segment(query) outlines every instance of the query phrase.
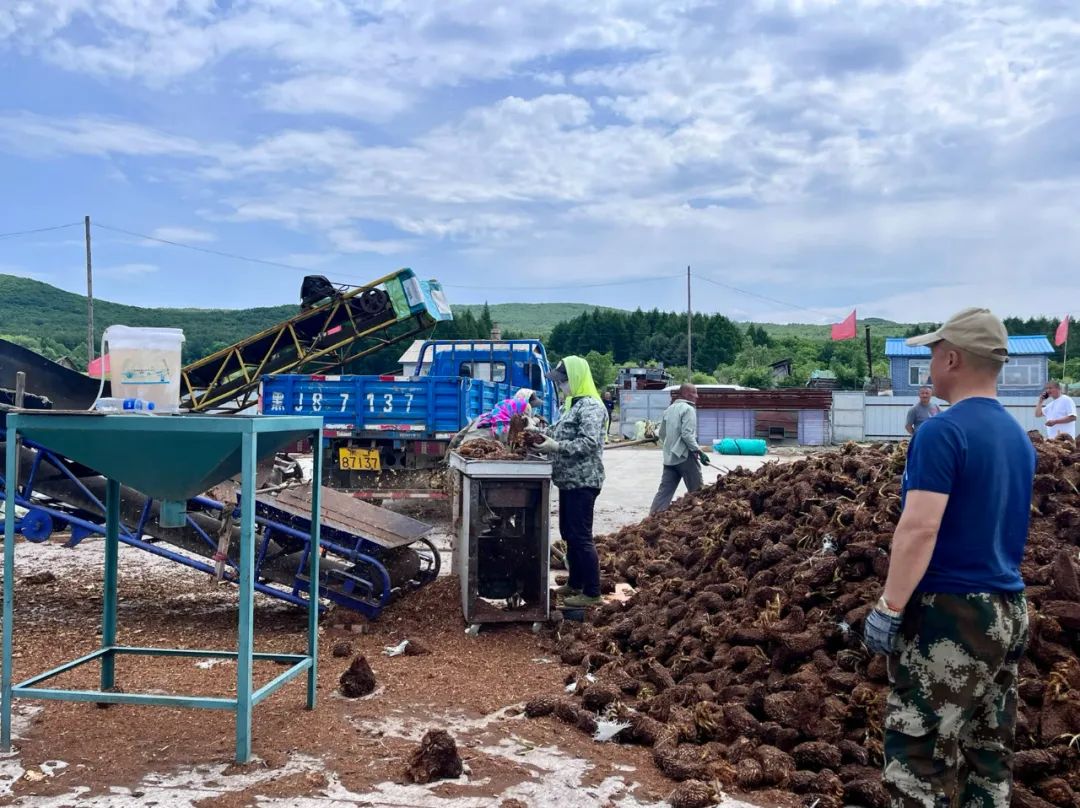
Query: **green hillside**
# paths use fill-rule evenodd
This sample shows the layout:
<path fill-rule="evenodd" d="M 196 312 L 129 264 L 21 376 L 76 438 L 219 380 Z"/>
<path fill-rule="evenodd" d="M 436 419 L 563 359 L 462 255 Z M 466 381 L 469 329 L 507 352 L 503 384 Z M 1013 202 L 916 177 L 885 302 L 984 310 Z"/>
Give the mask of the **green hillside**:
<path fill-rule="evenodd" d="M 66 355 L 81 367 L 86 361 L 86 298 L 31 279 L 0 274 L 0 337 L 14 341 L 53 359 Z M 204 356 L 299 312 L 298 305 L 233 310 L 148 308 L 125 305 L 94 299 L 95 343 L 99 341 L 103 330 L 111 324 L 151 327 L 179 327 L 185 331 L 184 361 Z"/>
<path fill-rule="evenodd" d="M 813 340 L 824 340 L 830 338 L 830 325 L 805 324 L 799 323 L 783 324 L 761 323 L 769 336 L 778 339 L 789 337 Z M 873 336 L 904 336 L 912 326 L 908 324 L 899 323 L 879 318 L 857 319 L 858 334 L 862 338 L 864 326 L 870 326 Z"/>
<path fill-rule="evenodd" d="M 86 363 L 86 297 L 32 279 L 0 274 L 0 337 L 14 341 L 53 359 L 66 356 L 80 366 Z M 297 304 L 244 309 L 143 308 L 96 299 L 94 305 L 96 334 L 95 342 L 99 341 L 104 328 L 114 324 L 151 327 L 179 327 L 185 331 L 184 362 L 200 358 L 298 313 Z M 546 336 L 556 324 L 596 307 L 584 304 L 564 303 L 524 303 L 520 304 L 494 304 L 489 307 L 492 319 L 506 331 L 529 335 Z M 452 307 L 459 316 L 469 312 L 478 317 L 484 305 L 460 305 Z"/>
<path fill-rule="evenodd" d="M 576 303 L 502 303 L 489 305 L 489 310 L 492 321 L 499 324 L 503 330 L 530 336 L 546 336 L 557 323 L 572 319 L 584 312 L 590 312 L 597 307 L 603 310 L 616 311 L 620 309 Z M 454 311 L 461 313 L 468 311 L 478 318 L 483 310 L 483 304 L 452 305 Z"/>

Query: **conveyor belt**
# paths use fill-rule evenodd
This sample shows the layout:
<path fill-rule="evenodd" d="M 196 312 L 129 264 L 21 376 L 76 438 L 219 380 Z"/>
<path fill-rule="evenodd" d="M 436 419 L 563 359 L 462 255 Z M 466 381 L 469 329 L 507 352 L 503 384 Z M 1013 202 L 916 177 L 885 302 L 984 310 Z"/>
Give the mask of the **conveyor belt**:
<path fill-rule="evenodd" d="M 378 507 L 346 494 L 324 487 L 321 492 L 321 517 L 323 527 L 349 534 L 358 534 L 386 549 L 394 549 L 412 544 L 430 533 L 431 526 L 402 514 Z M 286 489 L 275 495 L 261 495 L 258 499 L 260 504 L 270 509 L 277 509 L 297 518 L 307 519 L 311 511 L 311 489 L 309 484 Z"/>

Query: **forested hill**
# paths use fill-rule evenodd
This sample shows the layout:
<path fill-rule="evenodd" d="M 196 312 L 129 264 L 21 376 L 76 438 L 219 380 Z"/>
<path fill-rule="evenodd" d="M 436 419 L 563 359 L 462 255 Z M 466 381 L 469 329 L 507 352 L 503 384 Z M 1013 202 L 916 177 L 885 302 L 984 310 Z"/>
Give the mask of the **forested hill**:
<path fill-rule="evenodd" d="M 695 314 L 693 318 L 693 380 L 698 383 L 730 383 L 762 388 L 778 386 L 804 386 L 816 371 L 832 372 L 843 389 L 861 389 L 869 373 L 864 328 L 870 327 L 872 376 L 889 377 L 889 365 L 884 353 L 886 338 L 908 336 L 930 330 L 935 324 L 905 324 L 877 319 L 859 320 L 856 340 L 831 341 L 830 326 L 753 324 L 736 323 L 719 314 Z M 686 314 L 638 310 L 633 312 L 593 311 L 557 325 L 546 340 L 549 352 L 557 356 L 572 353 L 585 355 L 598 381 L 609 384 L 618 365 L 662 362 L 678 382 L 690 378 L 687 369 L 687 321 Z M 1046 318 L 1005 318 L 1006 325 L 1012 335 L 1052 335 L 1059 321 Z M 1073 329 L 1069 341 L 1071 358 L 1067 379 L 1080 377 L 1080 329 Z M 789 360 L 792 369 L 788 376 L 774 378 L 771 365 L 782 360 Z M 1051 362 L 1050 371 L 1056 378 L 1062 375 L 1060 348 L 1056 360 Z"/>
<path fill-rule="evenodd" d="M 584 313 L 591 313 L 597 306 L 579 303 L 499 303 L 487 305 L 490 320 L 499 324 L 502 330 L 533 336 L 547 336 L 558 323 L 570 320 Z M 484 304 L 455 304 L 451 301 L 455 316 L 460 317 L 464 312 L 468 312 L 478 319 L 483 315 Z M 600 311 L 621 311 L 610 307 L 599 307 Z"/>
<path fill-rule="evenodd" d="M 652 311 L 629 311 L 571 303 L 455 305 L 455 320 L 439 324 L 429 335 L 439 339 L 486 338 L 496 322 L 506 336 L 543 337 L 553 358 L 573 353 L 588 356 L 598 382 L 607 383 L 613 379 L 615 366 L 628 363 L 664 362 L 678 377 L 685 376 L 687 333 L 686 314 Z M 827 325 L 786 325 L 737 323 L 719 314 L 694 314 L 693 365 L 698 382 L 716 381 L 766 387 L 775 384 L 768 365 L 782 359 L 791 359 L 793 374 L 779 384 L 803 386 L 815 370 L 832 371 L 844 387 L 859 387 L 867 373 L 863 326 L 871 326 L 874 375 L 888 375 L 883 343 L 887 336 L 903 336 L 926 329 L 930 324 L 912 325 L 873 319 L 859 321 L 859 340 L 831 342 Z M 78 367 L 86 366 L 86 298 L 31 279 L 0 274 L 0 335 L 53 359 L 67 357 Z M 190 362 L 299 313 L 299 304 L 245 309 L 142 308 L 95 299 L 96 340 L 110 324 L 182 328 L 185 334 L 184 361 Z M 358 373 L 393 371 L 401 346 L 395 346 L 352 364 L 347 371 Z M 1052 335 L 1058 322 L 1047 318 L 1005 320 L 1011 334 Z M 1068 378 L 1080 378 L 1080 329 L 1072 328 L 1069 344 L 1070 364 Z M 1060 362 L 1051 363 L 1051 374 L 1061 376 Z"/>
<path fill-rule="evenodd" d="M 68 292 L 38 281 L 9 275 L 0 275 L 0 337 L 17 342 L 52 359 L 67 356 L 80 367 L 86 365 L 87 307 L 85 296 Z M 143 308 L 94 299 L 95 345 L 99 343 L 102 331 L 111 324 L 148 327 L 180 327 L 185 333 L 184 359 L 199 358 L 270 326 L 299 312 L 299 305 L 228 310 L 214 309 Z"/>
<path fill-rule="evenodd" d="M 86 300 L 84 296 L 59 289 L 43 282 L 21 277 L 0 274 L 0 337 L 19 343 L 52 359 L 67 357 L 80 367 L 86 364 Z M 95 299 L 96 345 L 105 327 L 114 324 L 150 327 L 179 327 L 185 332 L 184 360 L 189 363 L 299 313 L 299 304 L 241 309 L 144 308 Z M 494 323 L 498 323 L 505 333 L 544 338 L 558 323 L 594 309 L 591 305 L 572 303 L 454 305 L 455 321 L 439 325 L 433 336 L 443 339 L 488 337 Z M 380 357 L 379 368 L 386 364 L 386 358 Z"/>

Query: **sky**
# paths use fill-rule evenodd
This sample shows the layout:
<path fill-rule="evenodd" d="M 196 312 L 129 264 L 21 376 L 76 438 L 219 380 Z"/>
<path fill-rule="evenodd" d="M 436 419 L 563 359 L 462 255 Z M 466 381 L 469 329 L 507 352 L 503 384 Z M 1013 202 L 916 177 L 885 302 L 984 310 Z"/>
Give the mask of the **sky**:
<path fill-rule="evenodd" d="M 986 305 L 1003 315 L 1080 313 L 1078 195 L 1080 171 L 1080 6 L 1070 0 L 893 0 L 589 0 L 4 0 L 0 10 L 0 272 L 28 276 L 74 291 L 86 290 L 82 216 L 91 215 L 95 296 L 131 304 L 238 308 L 296 302 L 305 271 L 359 284 L 406 265 L 443 283 L 451 303 L 551 301 L 684 309 L 686 266 L 691 266 L 694 309 L 745 320 L 828 323 L 850 312 L 908 322 L 938 320 L 967 305 Z M 287 266 L 247 262 L 148 240 L 142 235 Z M 4 234 L 73 223 L 77 226 L 23 235 Z"/>

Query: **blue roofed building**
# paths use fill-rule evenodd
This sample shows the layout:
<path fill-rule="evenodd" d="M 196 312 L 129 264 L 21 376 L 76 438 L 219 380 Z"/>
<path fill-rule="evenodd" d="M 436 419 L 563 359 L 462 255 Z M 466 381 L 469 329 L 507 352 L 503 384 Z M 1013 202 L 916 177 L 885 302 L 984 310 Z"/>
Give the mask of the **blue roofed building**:
<path fill-rule="evenodd" d="M 1048 339 L 1041 336 L 1010 336 L 1008 342 L 1010 360 L 1004 365 L 998 380 L 998 396 L 1033 396 L 1040 393 L 1048 379 L 1048 360 L 1055 352 Z M 908 347 L 903 338 L 887 338 L 885 354 L 889 361 L 894 396 L 916 395 L 920 386 L 927 383 L 931 353 L 928 347 Z"/>

